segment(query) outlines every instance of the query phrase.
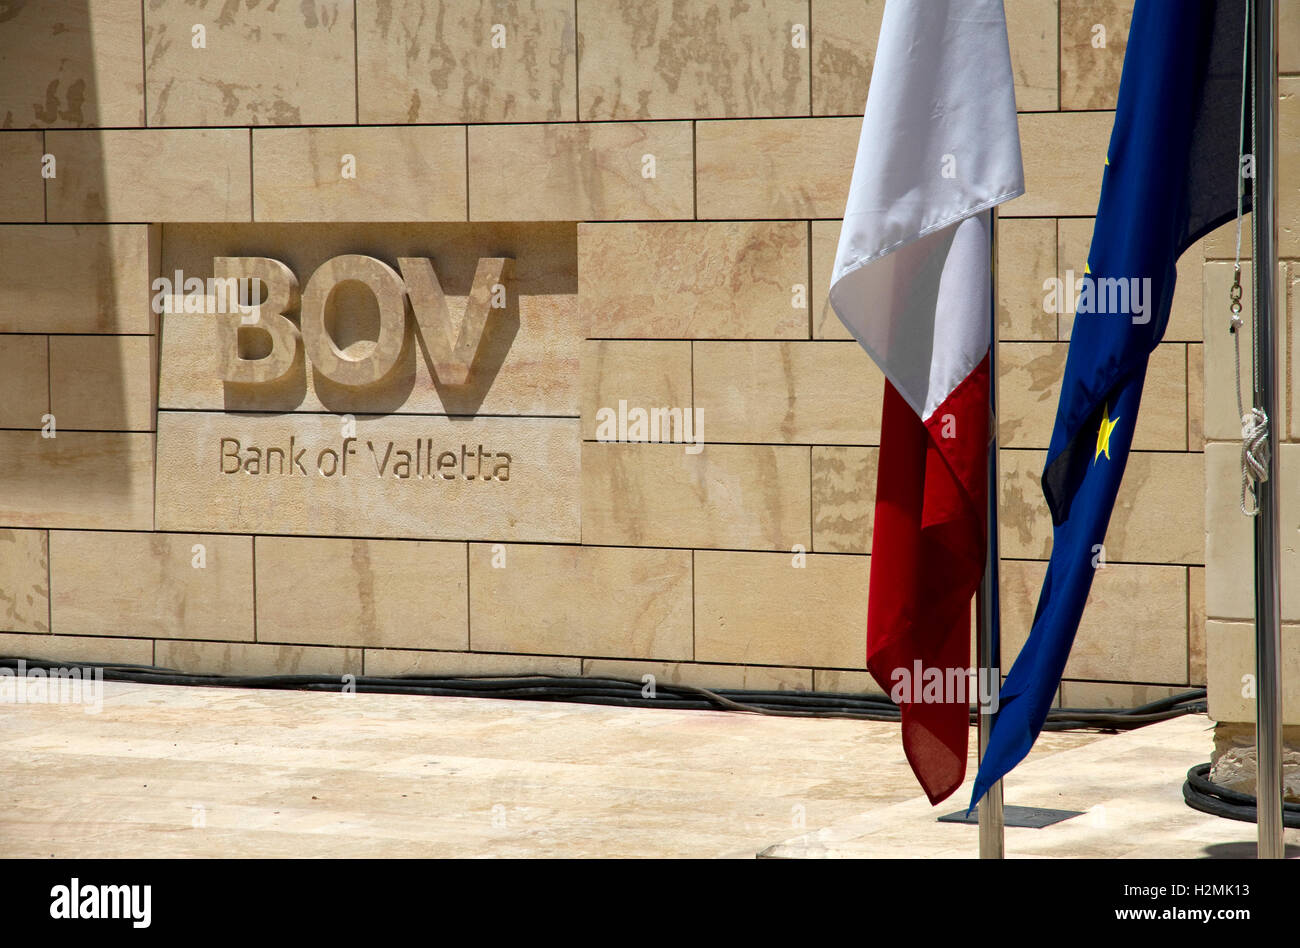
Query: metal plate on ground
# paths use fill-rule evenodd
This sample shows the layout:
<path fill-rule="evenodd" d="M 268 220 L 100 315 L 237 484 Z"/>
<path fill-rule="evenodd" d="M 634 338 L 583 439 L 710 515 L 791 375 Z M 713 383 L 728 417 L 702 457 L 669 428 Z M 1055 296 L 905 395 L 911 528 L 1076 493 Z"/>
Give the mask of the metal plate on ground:
<path fill-rule="evenodd" d="M 1078 811 L 1007 805 L 1004 809 L 1004 825 L 1008 827 L 1043 828 L 1083 814 Z M 978 824 L 978 806 L 969 813 L 969 817 L 965 811 L 959 811 L 939 817 L 938 822 L 970 824 Z"/>

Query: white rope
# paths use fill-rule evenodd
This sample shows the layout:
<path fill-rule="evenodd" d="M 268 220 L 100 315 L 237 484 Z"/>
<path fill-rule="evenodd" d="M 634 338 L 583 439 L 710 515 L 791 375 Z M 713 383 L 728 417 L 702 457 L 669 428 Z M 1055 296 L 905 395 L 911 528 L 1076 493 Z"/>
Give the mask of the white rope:
<path fill-rule="evenodd" d="M 1247 106 L 1248 56 L 1250 29 L 1250 4 L 1246 3 L 1246 26 L 1243 33 L 1242 92 L 1239 132 L 1239 152 L 1237 193 L 1236 240 L 1233 283 L 1230 292 L 1230 331 L 1234 344 L 1235 384 L 1236 403 L 1242 431 L 1240 509 L 1246 516 L 1256 516 L 1259 510 L 1258 488 L 1268 477 L 1269 456 L 1268 441 L 1269 418 L 1262 408 L 1252 407 L 1248 413 L 1244 407 L 1241 389 L 1240 329 L 1242 325 L 1240 269 L 1245 178 L 1245 164 L 1240 145 L 1244 139 Z M 1257 390 L 1259 360 L 1258 343 L 1258 302 L 1252 298 L 1252 392 Z M 1254 168 L 1256 128 L 1252 109 L 1251 129 L 1252 195 L 1256 194 Z M 1259 264 L 1252 247 L 1254 266 Z"/>

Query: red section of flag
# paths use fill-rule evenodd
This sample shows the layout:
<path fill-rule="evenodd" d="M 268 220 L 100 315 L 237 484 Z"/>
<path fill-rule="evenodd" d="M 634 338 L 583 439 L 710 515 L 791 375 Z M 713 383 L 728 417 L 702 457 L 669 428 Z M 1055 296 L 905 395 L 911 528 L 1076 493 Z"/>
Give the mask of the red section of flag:
<path fill-rule="evenodd" d="M 901 701 L 902 737 L 906 757 L 932 804 L 940 802 L 960 786 L 966 770 L 969 710 L 973 694 L 966 672 L 970 659 L 970 603 L 984 571 L 987 522 L 987 450 L 989 434 L 988 354 L 924 423 L 888 381 L 885 386 L 874 520 L 868 616 L 867 666 L 881 687 L 890 694 L 901 680 L 920 690 L 915 670 L 942 669 L 946 681 L 954 679 L 946 669 L 960 669 L 963 691 L 958 702 L 950 689 L 937 701 Z M 922 691 L 907 690 L 908 697 L 918 697 Z"/>

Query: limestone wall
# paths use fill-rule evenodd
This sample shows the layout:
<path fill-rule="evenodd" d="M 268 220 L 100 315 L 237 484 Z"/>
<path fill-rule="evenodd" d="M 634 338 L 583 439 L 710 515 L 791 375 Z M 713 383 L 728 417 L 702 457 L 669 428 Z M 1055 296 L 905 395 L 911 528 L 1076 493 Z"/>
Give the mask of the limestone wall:
<path fill-rule="evenodd" d="M 0 527 L 0 652 L 222 672 L 646 674 L 711 686 L 855 691 L 874 687 L 865 671 L 866 610 L 881 378 L 824 304 L 883 4 L 880 0 L 514 0 L 318 0 L 312 3 L 48 0 L 19 7 L 0 27 Z M 1038 484 L 1065 358 L 1071 316 L 1044 308 L 1045 281 L 1083 272 L 1132 5 L 1120 2 L 1007 0 L 1028 193 L 1005 207 L 998 226 L 1004 633 L 1008 663 L 1026 636 L 1050 548 L 1051 524 Z M 1240 546 L 1207 545 L 1206 491 L 1231 466 L 1218 406 L 1204 410 L 1209 309 L 1229 246 L 1219 235 L 1183 262 L 1170 332 L 1153 359 L 1130 466 L 1060 699 L 1068 706 L 1130 705 L 1206 681 L 1207 555 L 1240 563 Z M 302 291 L 331 259 L 356 253 L 398 268 L 400 258 L 430 258 L 455 319 L 470 307 L 479 258 L 513 258 L 508 307 L 490 317 L 463 385 L 441 375 L 408 317 L 393 369 L 370 385 L 341 385 L 299 345 L 291 369 L 271 384 L 225 381 L 219 318 L 200 312 L 155 313 L 154 278 L 215 277 L 214 257 L 268 257 L 286 264 Z M 1300 259 L 1299 3 L 1284 0 L 1283 256 Z M 600 441 L 599 418 L 620 406 L 676 408 L 700 420 L 704 447 Z M 347 283 L 331 297 L 325 322 L 337 343 L 363 354 L 381 323 L 373 296 Z M 487 456 L 509 455 L 509 479 L 483 477 Z M 393 478 L 402 451 L 426 461 Z M 327 476 L 326 448 L 352 468 Z M 1214 619 L 1240 618 L 1234 593 Z"/>

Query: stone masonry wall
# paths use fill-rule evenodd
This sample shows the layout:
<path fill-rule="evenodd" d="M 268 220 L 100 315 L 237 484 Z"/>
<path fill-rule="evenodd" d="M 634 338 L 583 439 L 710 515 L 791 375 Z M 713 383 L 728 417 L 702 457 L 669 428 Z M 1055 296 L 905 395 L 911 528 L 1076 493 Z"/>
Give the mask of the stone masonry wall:
<path fill-rule="evenodd" d="M 199 672 L 651 674 L 704 686 L 875 691 L 865 669 L 866 603 L 882 377 L 825 306 L 826 293 L 870 75 L 883 0 L 317 0 L 313 2 L 51 0 L 14 6 L 0 31 L 0 652 L 49 658 L 146 663 Z M 1051 523 L 1038 486 L 1070 333 L 1070 314 L 1045 310 L 1045 280 L 1083 273 L 1132 4 L 1102 0 L 1007 0 L 1028 194 L 1002 207 L 997 229 L 1004 659 L 1009 664 L 1026 635 L 1050 551 Z M 1129 706 L 1206 682 L 1206 601 L 1211 604 L 1210 659 L 1241 605 L 1206 565 L 1242 557 L 1236 532 L 1217 534 L 1221 504 L 1204 500 L 1233 461 L 1220 403 L 1202 407 L 1223 366 L 1205 345 L 1231 245 L 1220 233 L 1184 259 L 1168 335 L 1152 359 L 1143 412 L 1097 582 L 1058 699 L 1068 706 Z M 467 384 L 447 385 L 408 335 L 393 371 L 374 386 L 342 387 L 302 360 L 277 385 L 222 382 L 216 321 L 204 313 L 154 313 L 152 280 L 176 272 L 210 278 L 216 256 L 267 256 L 286 263 L 303 288 L 325 262 L 343 254 L 432 258 L 453 312 L 465 311 L 479 257 L 514 257 L 512 309 L 487 332 Z M 350 419 L 361 443 L 430 444 L 512 457 L 510 482 L 223 475 L 218 444 L 334 443 Z M 1300 276 L 1300 1 L 1284 0 L 1282 253 Z M 597 441 L 597 413 L 620 404 L 698 409 L 705 447 Z M 343 286 L 331 305 L 338 340 L 376 338 L 375 302 Z"/>

